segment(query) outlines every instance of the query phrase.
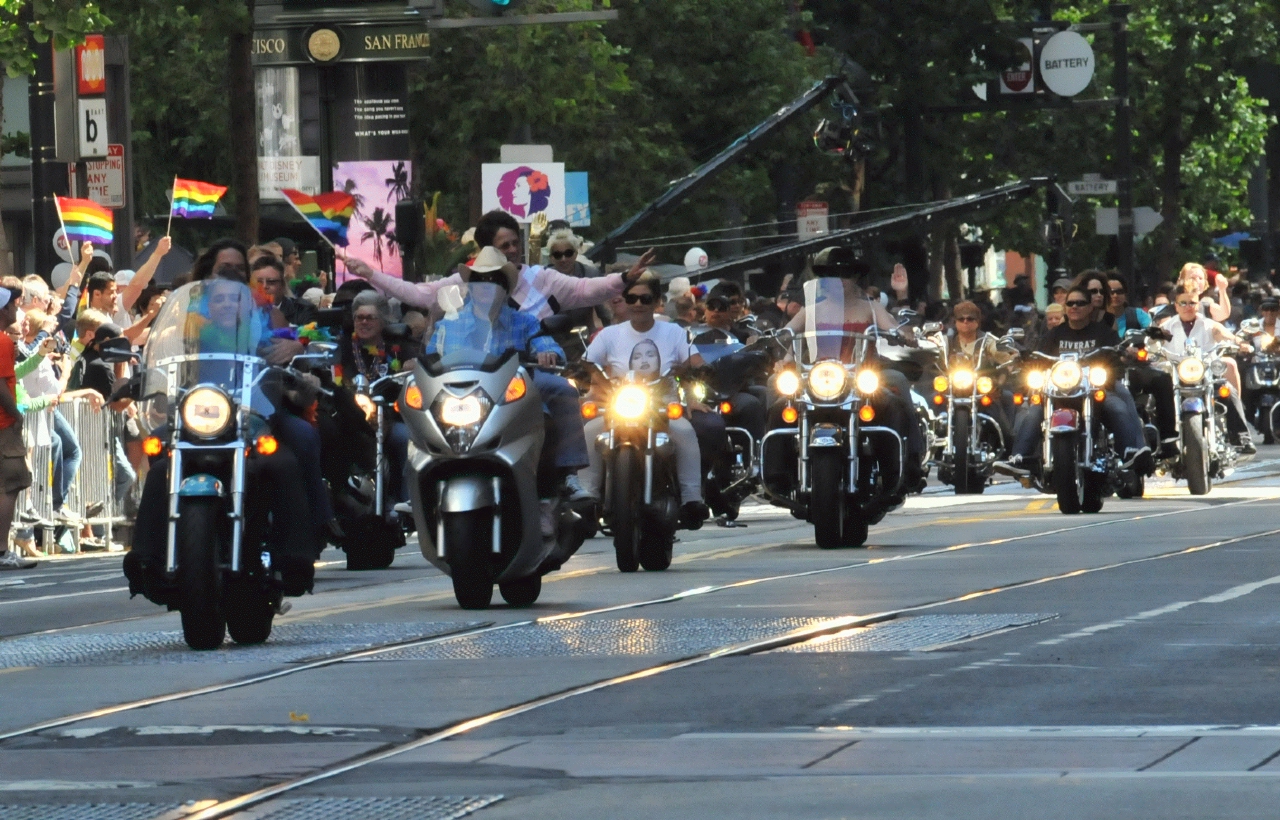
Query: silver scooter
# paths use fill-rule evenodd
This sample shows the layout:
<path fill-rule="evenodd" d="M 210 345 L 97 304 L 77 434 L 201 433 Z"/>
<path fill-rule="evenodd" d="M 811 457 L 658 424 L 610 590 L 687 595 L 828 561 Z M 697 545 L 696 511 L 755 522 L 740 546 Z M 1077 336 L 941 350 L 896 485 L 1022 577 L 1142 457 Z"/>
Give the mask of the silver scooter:
<path fill-rule="evenodd" d="M 539 468 L 545 432 L 543 405 L 532 378 L 515 349 L 491 355 L 487 352 L 494 330 L 487 307 L 504 303 L 507 293 L 491 283 L 472 283 L 457 315 L 467 324 L 454 333 L 447 329 L 438 351 L 417 361 L 400 399 L 400 411 L 409 431 L 410 497 L 423 556 L 451 577 L 457 602 L 465 609 L 485 609 L 490 603 L 495 582 L 504 600 L 514 606 L 529 606 L 539 598 L 542 575 L 559 568 L 581 545 L 583 538 L 578 515 L 555 499 L 551 513 L 557 523 L 555 536 L 543 537 L 540 524 Z"/>

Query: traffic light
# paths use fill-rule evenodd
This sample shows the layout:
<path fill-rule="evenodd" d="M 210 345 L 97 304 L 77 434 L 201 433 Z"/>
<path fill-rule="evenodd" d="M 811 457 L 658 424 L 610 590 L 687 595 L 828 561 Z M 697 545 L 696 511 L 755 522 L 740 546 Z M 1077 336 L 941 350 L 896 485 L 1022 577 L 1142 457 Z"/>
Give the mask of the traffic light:
<path fill-rule="evenodd" d="M 515 10 L 522 2 L 522 0 L 468 0 L 471 7 L 481 14 L 492 16 L 499 16 L 507 12 Z"/>

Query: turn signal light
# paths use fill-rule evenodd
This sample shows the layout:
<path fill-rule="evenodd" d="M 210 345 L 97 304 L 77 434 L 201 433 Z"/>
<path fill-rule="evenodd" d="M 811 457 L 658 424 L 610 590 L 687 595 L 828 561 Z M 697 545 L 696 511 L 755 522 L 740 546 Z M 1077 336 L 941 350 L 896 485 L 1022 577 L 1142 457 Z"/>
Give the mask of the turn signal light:
<path fill-rule="evenodd" d="M 1141 362 L 1145 362 L 1149 360 L 1149 352 L 1144 348 L 1138 350 L 1136 354 L 1137 360 Z"/>
<path fill-rule="evenodd" d="M 678 403 L 673 402 L 668 404 L 666 410 L 668 418 L 672 420 L 676 420 L 682 418 L 684 411 L 683 406 Z"/>
<path fill-rule="evenodd" d="M 260 455 L 267 456 L 275 454 L 279 448 L 278 440 L 273 436 L 265 435 L 258 438 L 255 448 Z"/>
<path fill-rule="evenodd" d="M 1019 393 L 1015 393 L 1013 397 L 1014 404 L 1019 406 L 1023 404 L 1025 400 L 1024 395 Z"/>
<path fill-rule="evenodd" d="M 733 409 L 732 404 L 727 401 L 720 403 L 719 408 L 719 412 L 723 415 L 727 415 L 731 413 Z"/>
<path fill-rule="evenodd" d="M 143 448 L 144 454 L 150 457 L 154 457 L 160 455 L 163 451 L 164 447 L 161 439 L 154 436 L 149 436 L 144 439 L 143 444 Z"/>
<path fill-rule="evenodd" d="M 783 421 L 789 424 L 797 421 L 798 417 L 798 411 L 793 407 L 787 407 L 783 409 L 781 414 Z"/>
<path fill-rule="evenodd" d="M 1104 390 L 1099 389 L 1094 392 L 1093 397 L 1096 402 L 1101 402 L 1105 400 L 1106 394 Z"/>
<path fill-rule="evenodd" d="M 941 406 L 945 401 L 944 396 L 940 394 L 936 394 L 933 398 L 933 404 Z"/>
<path fill-rule="evenodd" d="M 870 405 L 863 405 L 858 412 L 859 419 L 865 423 L 873 421 L 875 417 L 875 409 Z"/>
<path fill-rule="evenodd" d="M 527 385 L 522 375 L 517 373 L 511 380 L 507 386 L 503 400 L 504 403 L 509 403 L 521 399 L 527 392 Z"/>
<path fill-rule="evenodd" d="M 1042 397 L 1038 394 L 1033 394 L 1031 398 L 1031 403 L 1034 405 L 1040 405 L 1042 402 Z"/>
<path fill-rule="evenodd" d="M 935 391 L 940 392 L 946 392 L 948 385 L 948 381 L 946 377 L 941 375 L 934 378 L 932 384 Z"/>
<path fill-rule="evenodd" d="M 992 398 L 988 395 L 983 395 L 980 401 L 980 404 L 985 407 L 989 407 L 992 403 Z"/>
<path fill-rule="evenodd" d="M 1218 390 L 1218 395 L 1222 398 L 1230 398 L 1230 388 L 1226 385 L 1222 385 Z"/>
<path fill-rule="evenodd" d="M 411 409 L 419 410 L 423 410 L 423 396 L 419 387 L 415 384 L 410 384 L 405 391 L 405 402 Z"/>
<path fill-rule="evenodd" d="M 599 405 L 595 402 L 588 401 L 583 403 L 581 407 L 581 413 L 584 419 L 588 420 L 592 420 L 598 417 L 599 413 Z"/>

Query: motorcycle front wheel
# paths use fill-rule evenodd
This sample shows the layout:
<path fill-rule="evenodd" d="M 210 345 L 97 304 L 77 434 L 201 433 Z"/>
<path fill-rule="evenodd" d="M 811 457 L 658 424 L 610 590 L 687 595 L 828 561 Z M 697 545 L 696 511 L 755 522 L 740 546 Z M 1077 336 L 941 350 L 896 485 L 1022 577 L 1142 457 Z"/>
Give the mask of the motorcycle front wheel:
<path fill-rule="evenodd" d="M 1083 499 L 1083 483 L 1077 469 L 1077 435 L 1060 435 L 1053 438 L 1051 445 L 1052 473 L 1052 482 L 1060 512 L 1064 514 L 1078 514 L 1081 510 Z"/>
<path fill-rule="evenodd" d="M 451 578 L 456 600 L 462 609 L 487 609 L 492 599 L 493 583 L 488 560 L 488 552 L 492 543 L 493 514 L 491 508 L 453 513 L 441 513 L 444 517 L 444 532 L 446 553 L 449 557 Z"/>
<path fill-rule="evenodd" d="M 180 611 L 184 640 L 191 649 L 201 651 L 216 649 L 224 642 L 226 631 L 226 622 L 221 605 L 221 583 L 219 563 L 221 548 L 221 535 L 226 516 L 223 500 L 215 497 L 190 497 L 181 499 L 177 534 L 179 553 L 178 577 L 181 603 Z"/>
<path fill-rule="evenodd" d="M 610 524 L 613 535 L 616 563 L 619 570 L 625 573 L 636 572 L 639 568 L 639 550 L 642 537 L 640 507 L 643 502 L 641 495 L 643 484 L 643 463 L 637 452 L 631 447 L 622 447 L 616 452 L 610 471 L 611 491 L 610 496 L 612 504 Z"/>
<path fill-rule="evenodd" d="M 809 472 L 811 488 L 810 505 L 810 517 L 814 525 L 815 541 L 820 549 L 835 549 L 843 546 L 841 532 L 845 517 L 844 505 L 845 497 L 843 474 L 848 460 L 841 448 L 824 448 L 816 451 L 811 451 Z"/>
<path fill-rule="evenodd" d="M 1204 495 L 1210 492 L 1212 483 L 1209 474 L 1209 461 L 1203 427 L 1203 416 L 1198 414 L 1184 416 L 1182 423 L 1182 463 L 1190 494 L 1195 495 Z"/>

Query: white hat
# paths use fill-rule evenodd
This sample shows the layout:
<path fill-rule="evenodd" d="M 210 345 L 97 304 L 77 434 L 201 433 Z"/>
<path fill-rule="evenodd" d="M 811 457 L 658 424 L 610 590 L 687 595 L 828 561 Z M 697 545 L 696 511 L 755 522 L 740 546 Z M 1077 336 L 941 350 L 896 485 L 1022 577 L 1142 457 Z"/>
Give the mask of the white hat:
<path fill-rule="evenodd" d="M 514 269 L 514 265 L 510 263 L 504 253 L 493 246 L 487 246 L 482 248 L 473 261 L 467 267 L 472 271 L 478 273 L 485 273 L 502 270 L 508 267 Z"/>
<path fill-rule="evenodd" d="M 325 293 L 319 287 L 313 287 L 307 289 L 302 295 L 302 299 L 310 303 L 315 307 L 319 307 Z"/>
<path fill-rule="evenodd" d="M 126 269 L 119 271 L 114 274 L 115 281 L 118 287 L 127 287 L 131 282 L 135 275 L 135 271 Z"/>

